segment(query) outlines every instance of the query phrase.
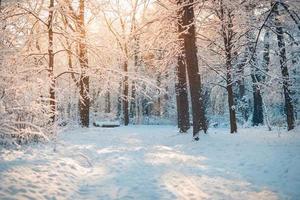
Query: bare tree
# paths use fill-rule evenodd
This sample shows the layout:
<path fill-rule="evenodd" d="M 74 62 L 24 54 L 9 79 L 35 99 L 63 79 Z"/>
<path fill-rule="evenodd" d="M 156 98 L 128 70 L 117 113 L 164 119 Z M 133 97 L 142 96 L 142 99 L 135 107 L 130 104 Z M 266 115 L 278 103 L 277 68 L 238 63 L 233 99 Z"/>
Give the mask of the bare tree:
<path fill-rule="evenodd" d="M 205 115 L 204 110 L 201 81 L 199 71 L 198 65 L 197 50 L 196 42 L 195 29 L 194 0 L 178 0 L 178 5 L 182 6 L 182 11 L 181 18 L 182 24 L 179 25 L 186 29 L 183 34 L 184 46 L 184 52 L 187 71 L 189 81 L 189 85 L 191 98 L 192 107 L 193 125 L 193 136 L 195 140 L 199 140 L 199 133 L 202 129 L 205 133 L 207 131 L 207 127 Z"/>
<path fill-rule="evenodd" d="M 48 25 L 47 23 L 48 33 L 48 59 L 49 57 L 48 65 L 48 69 L 50 81 L 50 92 L 49 90 L 50 98 L 50 105 L 51 115 L 50 117 L 52 122 L 56 121 L 55 120 L 56 105 L 55 92 L 55 88 L 56 84 L 55 83 L 56 81 L 54 75 L 54 58 L 53 47 L 54 49 L 53 40 L 53 16 L 54 10 L 53 12 L 54 4 L 54 0 L 50 0 L 49 8 Z"/>
<path fill-rule="evenodd" d="M 178 122 L 178 127 L 180 131 L 181 132 L 185 132 L 190 128 L 189 109 L 187 85 L 186 64 L 184 53 L 184 36 L 183 32 L 184 30 L 182 18 L 183 13 L 183 9 L 179 7 L 178 16 L 178 34 L 180 51 L 177 60 L 177 73 L 176 94 L 177 110 Z M 178 4 L 180 7 L 182 3 L 179 0 Z"/>
<path fill-rule="evenodd" d="M 237 132 L 236 112 L 235 107 L 234 101 L 233 84 L 233 80 L 232 75 L 233 71 L 232 60 L 233 58 L 232 53 L 233 41 L 235 33 L 234 34 L 233 28 L 233 24 L 234 12 L 233 8 L 230 8 L 226 6 L 223 2 L 223 0 L 218 0 L 218 8 L 216 11 L 216 13 L 218 17 L 221 22 L 221 32 L 223 39 L 225 52 L 225 56 L 226 62 L 225 60 L 226 72 L 226 80 L 227 84 L 226 88 L 228 96 L 228 102 L 230 118 L 230 132 L 233 133 Z"/>
<path fill-rule="evenodd" d="M 279 51 L 280 64 L 282 76 L 283 82 L 282 80 L 285 103 L 285 108 L 287 120 L 288 130 L 290 130 L 294 129 L 295 124 L 294 113 L 294 108 L 291 96 L 290 86 L 291 82 L 289 77 L 289 73 L 287 65 L 286 48 L 286 44 L 285 44 L 283 27 L 279 18 L 280 18 L 280 13 L 278 7 L 279 7 L 279 3 L 274 1 L 273 6 L 273 11 L 275 15 L 275 22 L 276 30 L 277 40 Z"/>
<path fill-rule="evenodd" d="M 85 7 L 85 0 L 80 0 L 79 3 L 79 15 L 77 19 L 77 27 L 80 35 L 79 44 L 79 60 L 81 68 L 81 72 L 79 84 L 80 88 L 80 95 L 82 99 L 81 99 L 79 103 L 80 115 L 81 126 L 86 127 L 90 126 L 89 125 L 90 102 L 89 91 L 89 77 L 87 73 L 88 67 L 87 47 L 86 46 L 86 33 L 84 21 Z"/>

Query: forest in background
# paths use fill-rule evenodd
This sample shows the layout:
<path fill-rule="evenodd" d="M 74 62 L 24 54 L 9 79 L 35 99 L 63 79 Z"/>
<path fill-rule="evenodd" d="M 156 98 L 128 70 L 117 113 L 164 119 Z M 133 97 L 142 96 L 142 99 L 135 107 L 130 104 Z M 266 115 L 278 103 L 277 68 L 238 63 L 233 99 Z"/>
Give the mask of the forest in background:
<path fill-rule="evenodd" d="M 228 127 L 231 133 L 237 132 L 238 128 L 265 125 L 270 129 L 274 127 L 286 127 L 290 131 L 299 123 L 300 73 L 299 47 L 300 29 L 300 3 L 296 0 L 292 1 L 224 0 L 63 0 L 6 0 L 2 0 L 0 8 L 1 27 L 0 32 L 0 139 L 2 144 L 12 140 L 18 143 L 47 138 L 63 126 L 70 125 L 92 126 L 96 121 L 120 121 L 123 125 L 134 124 L 177 124 L 181 132 L 185 132 L 192 127 L 195 140 L 201 131 L 206 132 L 208 127 Z"/>

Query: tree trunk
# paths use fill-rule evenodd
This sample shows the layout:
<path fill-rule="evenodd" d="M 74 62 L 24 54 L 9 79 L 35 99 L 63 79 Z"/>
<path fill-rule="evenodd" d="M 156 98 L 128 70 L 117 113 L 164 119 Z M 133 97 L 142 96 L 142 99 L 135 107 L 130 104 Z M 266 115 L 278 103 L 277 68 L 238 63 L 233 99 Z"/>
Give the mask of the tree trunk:
<path fill-rule="evenodd" d="M 138 99 L 137 101 L 136 81 L 134 80 L 132 81 L 131 98 L 130 111 L 130 115 L 133 119 L 133 117 L 138 115 L 136 111 L 137 111 L 137 105 Z M 134 36 L 134 70 L 136 74 L 139 66 L 139 54 L 138 56 L 139 48 L 139 38 L 138 40 L 137 36 Z"/>
<path fill-rule="evenodd" d="M 79 10 L 78 27 L 80 31 L 79 52 L 79 60 L 81 68 L 82 74 L 81 72 L 79 84 L 80 86 L 80 92 L 81 100 L 79 101 L 80 117 L 80 122 L 82 127 L 89 127 L 90 98 L 89 97 L 89 76 L 86 74 L 88 69 L 88 63 L 87 50 L 85 42 L 85 34 L 84 13 L 84 0 L 80 0 L 79 5 Z"/>
<path fill-rule="evenodd" d="M 295 124 L 294 123 L 295 119 L 294 118 L 294 108 L 291 96 L 290 88 L 290 83 L 289 74 L 287 66 L 286 50 L 285 46 L 285 42 L 284 38 L 282 25 L 280 21 L 280 16 L 278 8 L 278 3 L 276 2 L 274 6 L 275 19 L 275 23 L 277 36 L 277 41 L 279 49 L 280 63 L 281 70 L 283 82 L 283 87 L 285 103 L 285 110 L 287 119 L 288 131 L 294 129 Z"/>
<path fill-rule="evenodd" d="M 267 72 L 269 71 L 270 59 L 270 31 L 267 29 L 264 35 L 264 42 L 263 59 L 263 70 Z M 264 74 L 262 77 L 262 78 L 264 82 L 266 78 Z"/>
<path fill-rule="evenodd" d="M 179 53 L 177 60 L 177 71 L 176 69 L 177 77 L 176 92 L 177 114 L 177 121 L 178 127 L 180 132 L 185 133 L 190 127 L 190 121 L 189 106 L 188 93 L 187 86 L 186 67 L 186 63 L 184 57 L 184 38 L 183 31 L 184 31 L 182 18 L 180 17 L 178 21 L 178 33 L 179 45 L 181 50 Z M 180 16 L 184 15 L 181 8 L 179 13 L 178 11 L 178 15 Z"/>
<path fill-rule="evenodd" d="M 226 63 L 225 61 L 226 71 L 226 77 L 227 85 L 226 87 L 228 95 L 229 117 L 230 115 L 230 132 L 233 133 L 237 132 L 236 113 L 236 109 L 234 103 L 234 98 L 232 76 L 232 72 L 233 68 L 232 63 L 232 42 L 234 35 L 233 28 L 232 30 L 233 24 L 233 19 L 232 10 L 230 10 L 223 5 L 223 1 L 221 0 L 220 1 L 220 17 L 219 15 L 222 24 L 221 25 L 221 29 L 224 43 L 225 51 Z"/>
<path fill-rule="evenodd" d="M 106 92 L 105 101 L 105 113 L 110 113 L 111 111 L 111 104 L 110 91 L 108 91 Z"/>
<path fill-rule="evenodd" d="M 179 54 L 178 58 L 177 71 L 177 75 L 176 94 L 177 109 L 178 123 L 178 127 L 180 131 L 185 133 L 190 127 L 188 98 L 187 87 L 186 68 L 183 56 Z"/>
<path fill-rule="evenodd" d="M 131 91 L 131 95 L 130 108 L 130 114 L 131 118 L 132 118 L 136 116 L 136 101 L 137 103 L 136 96 L 136 82 L 134 81 L 132 81 Z"/>
<path fill-rule="evenodd" d="M 238 88 L 238 95 L 237 97 L 239 102 L 239 106 L 238 108 L 241 113 L 245 123 L 246 121 L 247 123 L 249 116 L 249 105 L 248 100 L 246 97 L 245 92 L 246 90 L 245 85 L 244 70 L 246 59 L 247 58 L 243 58 L 243 60 L 239 62 L 237 68 L 238 78 L 237 82 Z"/>
<path fill-rule="evenodd" d="M 253 56 L 250 62 L 252 69 L 251 68 L 251 73 L 253 92 L 253 111 L 252 122 L 253 126 L 255 126 L 262 125 L 264 121 L 263 110 L 263 102 L 261 92 L 261 72 L 258 71 L 257 66 L 258 68 L 256 61 L 256 56 Z M 250 47 L 248 53 L 249 56 L 254 50 L 252 47 Z"/>
<path fill-rule="evenodd" d="M 232 87 L 232 71 L 231 56 L 231 52 L 228 48 L 226 51 L 226 59 L 227 77 L 227 87 L 226 87 L 228 95 L 228 101 L 230 120 L 230 132 L 233 133 L 237 132 L 236 115 L 235 107 L 234 102 L 234 95 Z"/>
<path fill-rule="evenodd" d="M 159 89 L 157 89 L 158 96 L 155 108 L 155 112 L 156 116 L 161 117 L 162 111 L 161 113 L 162 102 L 161 93 Z M 157 75 L 156 80 L 156 84 L 158 88 L 161 88 L 161 73 L 160 71 Z"/>
<path fill-rule="evenodd" d="M 129 103 L 128 99 L 129 95 L 128 97 L 129 92 L 128 79 L 128 74 L 127 76 L 128 70 L 128 65 L 127 60 L 126 62 L 125 60 L 123 68 L 124 67 L 125 76 L 123 82 L 123 100 L 122 98 L 123 104 L 123 110 L 124 124 L 126 127 L 129 123 Z"/>
<path fill-rule="evenodd" d="M 122 86 L 122 81 L 120 81 L 119 84 L 118 92 L 117 107 L 117 115 L 119 119 L 122 119 L 122 96 L 123 91 Z"/>
<path fill-rule="evenodd" d="M 50 0 L 49 9 L 48 28 L 48 51 L 49 63 L 48 67 L 50 82 L 50 87 L 49 91 L 50 97 L 50 118 L 51 122 L 55 122 L 56 114 L 56 108 L 55 89 L 55 83 L 56 81 L 54 77 L 54 62 L 53 43 L 53 14 L 54 0 Z"/>
<path fill-rule="evenodd" d="M 252 122 L 253 126 L 263 125 L 263 104 L 260 87 L 259 84 L 259 79 L 257 75 L 253 74 L 251 74 L 253 85 L 253 111 Z"/>
<path fill-rule="evenodd" d="M 198 65 L 197 52 L 195 32 L 195 26 L 194 21 L 195 19 L 194 14 L 194 10 L 193 6 L 194 0 L 178 0 L 178 5 L 183 6 L 183 10 L 181 15 L 183 27 L 187 27 L 187 33 L 183 34 L 184 42 L 184 50 L 188 76 L 189 80 L 189 85 L 192 105 L 193 127 L 193 136 L 195 140 L 199 140 L 199 133 L 202 129 L 205 133 L 207 130 L 206 120 L 205 116 L 202 93 L 202 89 L 199 71 Z"/>
<path fill-rule="evenodd" d="M 246 11 L 248 14 L 248 23 L 250 28 L 247 32 L 246 34 L 246 38 L 248 43 L 246 50 L 247 56 L 250 60 L 251 72 L 252 83 L 253 93 L 253 106 L 252 125 L 255 126 L 262 125 L 264 121 L 263 110 L 263 104 L 261 92 L 261 78 L 262 74 L 260 70 L 262 70 L 263 69 L 258 69 L 257 60 L 257 56 L 255 51 L 253 42 L 255 41 L 255 38 L 252 26 L 255 20 L 254 15 L 255 17 L 254 9 L 255 11 L 255 5 L 246 5 Z"/>

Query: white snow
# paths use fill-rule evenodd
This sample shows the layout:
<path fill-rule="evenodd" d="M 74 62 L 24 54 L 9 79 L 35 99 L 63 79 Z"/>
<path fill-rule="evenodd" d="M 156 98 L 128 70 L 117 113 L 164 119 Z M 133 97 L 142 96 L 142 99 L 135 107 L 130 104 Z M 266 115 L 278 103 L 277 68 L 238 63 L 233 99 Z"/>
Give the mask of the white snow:
<path fill-rule="evenodd" d="M 269 132 L 262 128 L 240 130 L 238 134 L 233 135 L 229 134 L 227 129 L 210 129 L 208 135 L 200 135 L 199 142 L 194 142 L 190 134 L 183 135 L 178 133 L 176 127 L 170 126 L 131 126 L 127 127 L 78 129 L 61 133 L 56 144 L 36 145 L 17 150 L 0 149 L 0 199 L 121 199 L 237 199 L 300 199 L 300 131 L 287 132 L 279 130 Z"/>

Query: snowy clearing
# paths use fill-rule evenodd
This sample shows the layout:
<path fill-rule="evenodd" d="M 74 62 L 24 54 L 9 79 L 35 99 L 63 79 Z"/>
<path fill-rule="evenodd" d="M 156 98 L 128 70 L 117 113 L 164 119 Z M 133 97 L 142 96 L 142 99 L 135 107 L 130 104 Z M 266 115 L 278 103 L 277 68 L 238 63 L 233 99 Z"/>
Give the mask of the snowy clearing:
<path fill-rule="evenodd" d="M 110 129 L 105 128 L 75 129 L 77 130 L 67 131 L 60 135 L 56 144 L 37 145 L 33 147 L 27 147 L 21 150 L 14 150 L 0 149 L 0 199 L 255 199 L 298 199 L 300 195 L 300 135 L 296 131 L 288 133 L 284 131 L 275 130 L 271 132 L 265 131 L 265 128 L 240 130 L 238 134 L 232 135 L 225 129 L 210 129 L 208 135 L 201 135 L 199 142 L 193 142 L 190 135 L 179 135 L 175 126 L 131 126 Z"/>

